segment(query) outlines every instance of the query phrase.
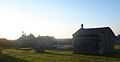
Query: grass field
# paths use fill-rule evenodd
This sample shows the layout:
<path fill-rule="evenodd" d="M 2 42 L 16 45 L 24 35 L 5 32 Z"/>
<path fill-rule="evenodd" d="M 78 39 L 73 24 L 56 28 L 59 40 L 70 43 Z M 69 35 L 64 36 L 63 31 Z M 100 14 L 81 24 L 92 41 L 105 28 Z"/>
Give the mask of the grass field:
<path fill-rule="evenodd" d="M 73 54 L 69 51 L 60 52 L 58 51 L 48 51 L 45 53 L 36 53 L 33 51 L 27 51 L 19 50 L 11 49 L 7 49 L 5 50 L 3 50 L 1 55 L 0 53 L 0 62 L 120 62 L 120 58 L 118 57 L 113 57 L 101 56 L 97 56 L 85 55 L 81 55 Z"/>

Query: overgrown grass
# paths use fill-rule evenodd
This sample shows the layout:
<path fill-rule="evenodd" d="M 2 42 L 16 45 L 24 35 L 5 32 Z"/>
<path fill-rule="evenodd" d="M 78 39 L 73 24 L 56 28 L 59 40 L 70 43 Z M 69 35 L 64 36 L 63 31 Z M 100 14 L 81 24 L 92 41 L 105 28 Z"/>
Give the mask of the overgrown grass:
<path fill-rule="evenodd" d="M 118 57 L 100 56 L 85 55 L 78 54 L 80 55 L 76 54 L 73 54 L 69 51 L 63 51 L 65 52 L 57 51 L 51 51 L 49 50 L 45 53 L 36 53 L 33 51 L 32 50 L 30 51 L 17 50 L 13 49 L 6 49 L 8 50 L 3 50 L 3 52 L 0 57 L 0 62 L 120 62 L 120 58 Z M 1 61 L 2 60 L 4 61 Z"/>

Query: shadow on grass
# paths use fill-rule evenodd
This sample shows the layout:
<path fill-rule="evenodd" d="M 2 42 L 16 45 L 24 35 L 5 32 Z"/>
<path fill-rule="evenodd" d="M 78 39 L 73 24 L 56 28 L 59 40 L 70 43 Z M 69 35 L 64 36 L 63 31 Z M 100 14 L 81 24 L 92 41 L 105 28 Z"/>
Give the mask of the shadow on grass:
<path fill-rule="evenodd" d="M 120 58 L 120 52 L 116 52 L 109 54 L 105 54 L 101 55 L 99 54 L 95 54 L 83 53 L 75 54 L 78 55 L 82 55 L 95 56 L 103 57 L 116 58 Z"/>
<path fill-rule="evenodd" d="M 72 54 L 68 54 L 57 52 L 43 52 L 46 54 L 58 55 L 70 56 L 72 56 Z"/>
<path fill-rule="evenodd" d="M 115 52 L 115 53 L 110 54 L 106 55 L 103 56 L 107 57 L 118 58 L 120 58 L 120 53 Z"/>
<path fill-rule="evenodd" d="M 21 59 L 10 56 L 6 54 L 0 54 L 0 62 L 28 62 L 28 61 Z"/>
<path fill-rule="evenodd" d="M 116 58 L 120 58 L 120 49 L 115 49 L 113 53 L 109 54 L 106 54 L 102 56 L 109 57 Z"/>

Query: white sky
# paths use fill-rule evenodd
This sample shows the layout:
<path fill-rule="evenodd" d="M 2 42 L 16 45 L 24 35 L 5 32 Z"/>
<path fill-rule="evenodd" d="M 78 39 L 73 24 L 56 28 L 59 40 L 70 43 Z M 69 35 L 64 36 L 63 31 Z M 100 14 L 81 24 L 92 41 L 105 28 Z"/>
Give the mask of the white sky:
<path fill-rule="evenodd" d="M 102 0 L 98 6 L 96 2 L 92 0 L 93 1 L 85 0 L 0 0 L 0 38 L 3 37 L 3 38 L 12 39 L 16 39 L 21 36 L 22 33 L 21 32 L 23 31 L 28 34 L 31 33 L 32 33 L 36 36 L 39 35 L 44 36 L 48 35 L 49 36 L 53 36 L 57 38 L 72 38 L 72 34 L 77 30 L 80 28 L 80 24 L 84 24 L 86 28 L 87 27 L 99 27 L 110 26 L 113 30 L 116 33 L 114 34 L 118 34 L 120 33 L 119 28 L 120 23 L 119 22 L 119 15 L 116 19 L 116 16 L 114 16 L 114 13 L 110 11 L 111 7 L 111 4 L 107 5 L 106 6 L 107 0 L 105 4 Z M 100 5 L 102 4 L 106 5 L 104 6 Z M 97 13 L 97 9 L 99 10 Z M 115 14 L 119 14 L 118 15 L 120 14 L 116 13 Z M 103 9 L 106 8 L 108 9 Z M 114 22 L 112 21 L 115 20 Z"/>
<path fill-rule="evenodd" d="M 71 38 L 72 36 L 73 31 L 71 31 L 71 26 L 67 26 L 63 23 L 59 22 L 60 23 L 56 22 L 53 22 L 49 21 L 50 16 L 48 15 L 46 14 L 48 14 L 46 10 L 46 13 L 44 10 L 38 13 L 40 14 L 37 15 L 32 13 L 34 12 L 29 8 L 25 9 L 21 9 L 19 10 L 15 7 L 16 8 L 12 8 L 8 6 L 6 7 L 1 7 L 0 10 L 0 29 L 1 27 L 0 32 L 0 37 L 6 38 L 9 39 L 15 39 L 19 37 L 19 35 L 20 37 L 22 33 L 20 32 L 25 31 L 27 34 L 32 33 L 36 36 L 39 35 L 43 36 L 42 35 L 46 36 L 46 35 L 50 36 L 54 36 L 58 38 Z M 57 19 L 59 15 L 61 18 L 62 14 L 58 13 L 60 14 L 56 15 L 53 14 L 51 17 L 52 19 L 52 16 L 56 17 Z M 44 14 L 41 13 L 43 12 Z"/>
<path fill-rule="evenodd" d="M 6 10 L 0 10 L 0 22 L 1 20 L 0 26 L 1 30 L 0 28 L 0 37 L 4 37 L 10 39 L 14 39 L 18 38 L 21 34 L 22 31 L 25 31 L 28 35 L 28 33 L 32 33 L 36 35 L 36 36 L 40 34 L 41 35 L 45 35 L 54 36 L 60 38 L 68 38 L 72 36 L 72 32 L 70 27 L 65 25 L 66 24 L 60 23 L 52 23 L 49 21 L 48 20 L 48 16 L 34 16 L 33 17 L 32 12 L 27 11 L 25 12 L 24 10 L 24 12 L 12 10 L 4 11 Z"/>

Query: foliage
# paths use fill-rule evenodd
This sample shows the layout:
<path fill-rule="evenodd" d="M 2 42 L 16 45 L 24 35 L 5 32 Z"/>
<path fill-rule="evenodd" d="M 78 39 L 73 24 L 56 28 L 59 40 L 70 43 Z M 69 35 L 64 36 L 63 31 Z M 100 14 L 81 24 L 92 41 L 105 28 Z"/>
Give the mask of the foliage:
<path fill-rule="evenodd" d="M 13 41 L 9 40 L 3 38 L 0 38 L 0 48 L 6 48 L 11 47 L 12 43 L 12 42 Z"/>
<path fill-rule="evenodd" d="M 28 47 L 32 47 L 32 45 L 35 40 L 35 36 L 32 34 L 28 35 L 28 36 L 25 34 L 23 34 L 20 38 L 16 40 L 16 46 L 19 47 L 24 47 L 24 48 Z"/>
<path fill-rule="evenodd" d="M 33 48 L 33 49 L 37 51 L 35 52 L 44 52 L 45 48 L 46 49 L 52 48 L 52 47 L 54 43 L 54 37 L 46 36 L 40 36 L 36 37 L 32 34 L 29 35 L 23 34 L 20 38 L 16 40 L 15 45 L 17 48 Z"/>

